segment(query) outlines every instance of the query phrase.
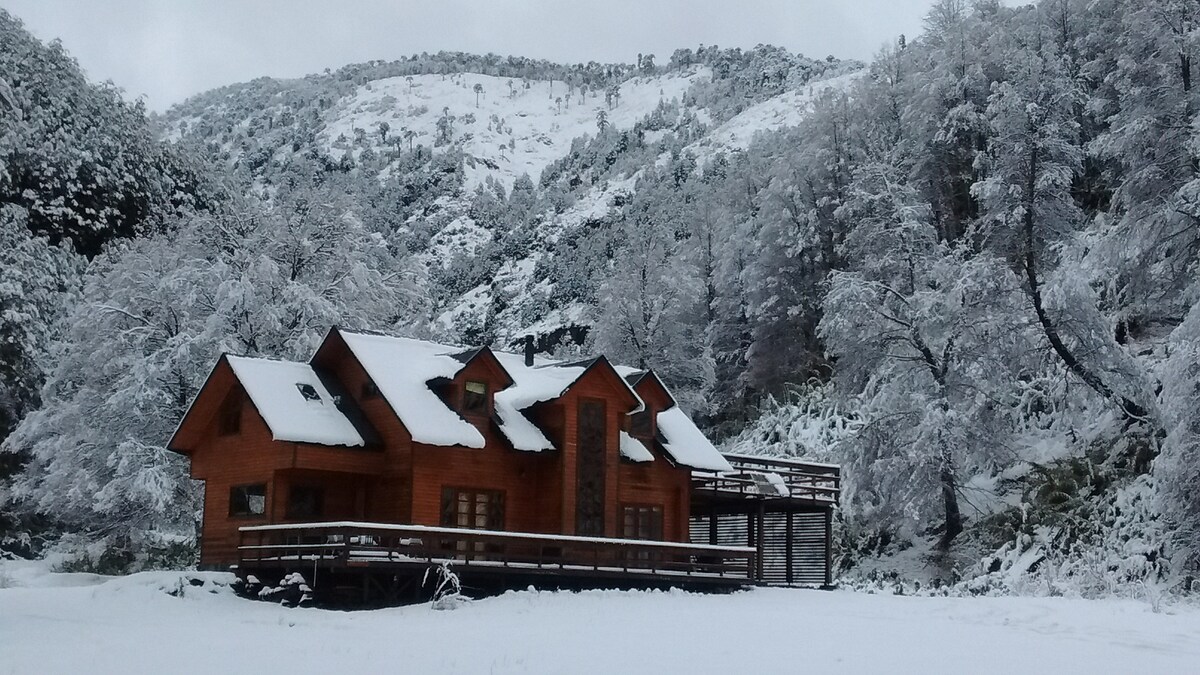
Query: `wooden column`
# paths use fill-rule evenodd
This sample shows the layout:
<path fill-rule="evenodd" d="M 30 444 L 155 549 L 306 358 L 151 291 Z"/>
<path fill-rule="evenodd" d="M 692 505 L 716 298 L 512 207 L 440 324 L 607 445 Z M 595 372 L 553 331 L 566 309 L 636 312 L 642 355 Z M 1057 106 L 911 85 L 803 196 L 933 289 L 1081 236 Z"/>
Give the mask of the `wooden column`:
<path fill-rule="evenodd" d="M 832 509 L 828 508 L 824 510 L 825 553 L 825 586 L 832 586 Z"/>
<path fill-rule="evenodd" d="M 794 547 L 794 513 L 789 510 L 786 514 L 786 540 L 785 544 L 786 556 L 786 582 L 789 586 L 794 583 L 794 565 L 793 561 Z"/>
<path fill-rule="evenodd" d="M 761 581 L 763 577 L 764 565 L 763 561 L 765 550 L 765 510 L 763 501 L 759 499 L 758 504 L 756 523 L 757 540 L 756 571 L 756 580 Z"/>

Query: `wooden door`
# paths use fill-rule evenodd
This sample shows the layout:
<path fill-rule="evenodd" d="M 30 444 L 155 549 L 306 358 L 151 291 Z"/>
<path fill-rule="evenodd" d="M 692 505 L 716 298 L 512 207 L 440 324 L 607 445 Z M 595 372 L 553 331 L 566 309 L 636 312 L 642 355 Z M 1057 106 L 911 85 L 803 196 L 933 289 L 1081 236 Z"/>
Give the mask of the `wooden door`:
<path fill-rule="evenodd" d="M 586 536 L 604 536 L 606 449 L 606 406 L 603 400 L 584 399 L 580 401 L 578 412 L 576 503 L 576 534 Z"/>

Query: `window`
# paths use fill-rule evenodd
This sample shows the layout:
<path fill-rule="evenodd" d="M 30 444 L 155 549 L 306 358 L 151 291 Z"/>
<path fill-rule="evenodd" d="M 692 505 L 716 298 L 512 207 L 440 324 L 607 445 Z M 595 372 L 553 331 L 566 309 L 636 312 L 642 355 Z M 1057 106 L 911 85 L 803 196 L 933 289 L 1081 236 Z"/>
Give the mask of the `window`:
<path fill-rule="evenodd" d="M 630 435 L 645 438 L 652 438 L 652 411 L 648 410 L 636 413 L 630 416 Z"/>
<path fill-rule="evenodd" d="M 623 510 L 623 537 L 632 539 L 663 540 L 663 514 L 661 506 L 639 505 L 624 505 Z"/>
<path fill-rule="evenodd" d="M 318 392 L 312 384 L 304 383 L 296 383 L 297 388 L 306 401 L 311 401 L 320 402 L 321 398 Z"/>
<path fill-rule="evenodd" d="M 504 526 L 504 492 L 496 490 L 482 490 L 451 488 L 444 488 L 442 500 L 442 526 L 475 529 L 502 530 Z"/>
<path fill-rule="evenodd" d="M 464 413 L 487 414 L 488 410 L 488 388 L 486 383 L 477 381 L 467 381 L 464 388 L 463 409 Z"/>
<path fill-rule="evenodd" d="M 219 432 L 221 436 L 234 435 L 240 433 L 240 425 L 242 413 L 242 397 L 240 391 L 235 391 L 230 392 L 222 404 L 219 413 Z"/>
<path fill-rule="evenodd" d="M 361 398 L 365 400 L 380 397 L 380 392 L 373 380 L 368 379 L 363 382 L 361 389 Z"/>
<path fill-rule="evenodd" d="M 230 516 L 260 516 L 266 513 L 266 484 L 261 484 L 244 485 L 231 487 L 229 511 Z"/>
<path fill-rule="evenodd" d="M 318 486 L 290 486 L 287 507 L 287 519 L 319 518 L 323 516 L 323 506 L 324 490 Z"/>

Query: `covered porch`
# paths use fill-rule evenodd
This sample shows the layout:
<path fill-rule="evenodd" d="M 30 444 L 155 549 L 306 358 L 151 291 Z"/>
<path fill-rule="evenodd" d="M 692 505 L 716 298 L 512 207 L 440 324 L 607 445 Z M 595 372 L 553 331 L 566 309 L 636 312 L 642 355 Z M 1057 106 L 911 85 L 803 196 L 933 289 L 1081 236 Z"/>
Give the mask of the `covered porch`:
<path fill-rule="evenodd" d="M 841 487 L 839 466 L 793 460 L 726 454 L 726 458 L 734 468 L 733 472 L 694 472 L 692 479 L 691 542 L 701 544 L 752 547 L 755 551 L 754 580 L 761 585 L 830 587 L 833 583 L 832 539 L 833 513 L 838 504 Z"/>

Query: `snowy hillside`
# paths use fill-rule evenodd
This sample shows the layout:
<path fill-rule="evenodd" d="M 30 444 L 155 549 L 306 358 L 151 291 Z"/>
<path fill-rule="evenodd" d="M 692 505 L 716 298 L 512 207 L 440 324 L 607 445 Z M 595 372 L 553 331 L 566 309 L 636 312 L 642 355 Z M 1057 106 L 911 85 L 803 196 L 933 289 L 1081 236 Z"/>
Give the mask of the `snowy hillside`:
<path fill-rule="evenodd" d="M 1189 672 L 1200 657 L 1200 612 L 1188 606 L 1170 607 L 1162 614 L 1133 601 L 1090 601 L 1060 598 L 937 598 L 776 589 L 721 595 L 697 595 L 679 592 L 516 592 L 439 612 L 426 605 L 355 613 L 284 607 L 234 598 L 223 585 L 230 575 L 206 573 L 146 573 L 117 579 L 80 575 L 33 575 L 17 568 L 6 578 L 33 584 L 0 589 L 0 673 L 258 673 L 403 672 L 426 673 L 716 673 L 745 671 L 748 657 L 761 669 L 778 672 L 910 673 Z"/>
<path fill-rule="evenodd" d="M 798 126 L 813 109 L 813 104 L 818 98 L 831 92 L 846 92 L 863 76 L 861 70 L 814 81 L 803 89 L 789 91 L 752 106 L 710 131 L 706 136 L 687 147 L 701 157 L 710 157 L 719 152 L 729 152 L 747 149 L 755 136 L 760 133 Z"/>
<path fill-rule="evenodd" d="M 539 313 L 530 321 L 530 307 L 542 307 L 550 290 L 545 279 L 536 278 L 537 263 L 548 254 L 541 247 L 522 260 L 507 262 L 500 274 L 448 303 L 437 315 L 437 324 L 451 332 L 468 325 L 480 330 L 489 319 L 497 323 L 502 343 L 524 334 L 544 336 L 575 326 L 586 326 L 590 323 L 588 303 L 578 302 Z M 753 105 L 715 128 L 705 126 L 702 136 L 676 153 L 696 158 L 696 172 L 702 171 L 704 162 L 720 154 L 745 151 L 756 136 L 798 126 L 812 110 L 815 99 L 830 92 L 846 92 L 861 76 L 861 70 L 814 81 L 802 90 L 788 91 Z M 510 187 L 517 167 L 544 169 L 556 152 L 570 148 L 571 132 L 563 124 L 573 118 L 578 135 L 595 133 L 595 106 L 559 116 L 553 105 L 542 108 L 550 114 L 549 118 L 527 115 L 522 121 L 533 128 L 552 129 L 552 136 L 539 133 L 544 142 L 542 149 L 533 144 L 522 165 L 509 159 L 503 149 L 490 160 L 497 169 L 482 161 L 466 167 L 467 187 L 477 185 L 490 174 Z M 642 168 L 604 177 L 561 212 L 547 214 L 536 237 L 551 245 L 565 233 L 620 211 L 619 204 L 628 201 L 636 191 Z M 692 84 L 703 83 L 712 75 L 703 68 L 686 75 L 655 78 L 636 78 L 622 86 L 621 107 L 608 118 L 615 128 L 628 127 L 641 120 L 637 111 L 651 112 L 659 101 L 679 100 Z M 461 216 L 436 235 L 429 261 L 447 261 L 463 250 L 478 251 L 478 242 L 492 235 Z M 497 285 L 514 289 L 496 316 L 488 317 L 494 306 L 493 288 Z M 467 97 L 477 77 L 463 75 L 461 85 L 439 88 Z M 489 145 L 471 137 L 466 143 L 472 154 L 488 152 Z M 655 158 L 655 167 L 664 170 L 672 154 L 666 150 Z M 710 117 L 704 108 L 684 108 L 703 121 Z M 492 104 L 500 108 L 522 104 L 519 93 L 515 102 L 499 101 Z M 664 131 L 646 132 L 646 142 L 663 137 Z M 485 127 L 487 139 L 497 135 Z M 679 96 L 664 96 L 674 90 Z M 476 127 L 485 123 L 475 118 Z"/>
<path fill-rule="evenodd" d="M 598 290 L 608 269 L 565 261 L 583 237 L 598 236 L 613 245 L 611 228 L 638 193 L 646 170 L 698 175 L 717 154 L 746 152 L 754 135 L 775 132 L 801 123 L 822 91 L 848 89 L 856 64 L 817 62 L 766 47 L 748 52 L 706 51 L 665 67 L 607 65 L 565 66 L 461 55 L 437 55 L 428 62 L 370 63 L 296 80 L 262 80 L 208 92 L 176 108 L 165 117 L 167 138 L 203 143 L 216 160 L 248 175 L 255 188 L 270 196 L 278 185 L 307 181 L 315 174 L 339 175 L 358 205 L 372 203 L 393 234 L 403 238 L 441 288 L 431 299 L 429 322 L 447 340 L 504 344 L 533 333 L 547 349 L 581 344 L 595 321 Z M 743 68 L 730 70 L 731 58 L 746 61 Z"/>
<path fill-rule="evenodd" d="M 366 83 L 336 105 L 319 141 L 333 157 L 362 153 L 367 146 L 381 151 L 390 138 L 431 147 L 437 144 L 439 120 L 451 116 L 449 142 L 460 143 L 467 157 L 466 186 L 470 190 L 492 177 L 509 190 L 517 177 L 525 173 L 536 180 L 548 163 L 560 158 L 569 150 L 572 139 L 597 132 L 597 114 L 603 111 L 612 127 L 626 130 L 654 110 L 660 102 L 680 99 L 695 82 L 711 78 L 708 68 L 696 67 L 684 72 L 651 77 L 634 77 L 620 84 L 616 98 L 606 92 L 569 87 L 562 81 L 496 77 L 471 73 L 394 77 Z M 374 144 L 352 146 L 349 141 L 362 131 Z"/>

